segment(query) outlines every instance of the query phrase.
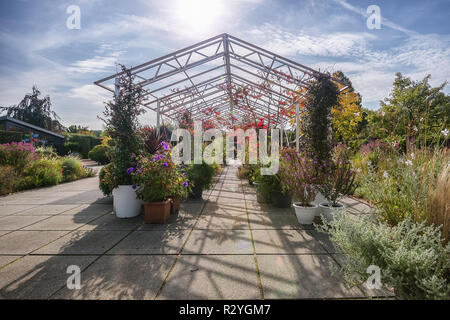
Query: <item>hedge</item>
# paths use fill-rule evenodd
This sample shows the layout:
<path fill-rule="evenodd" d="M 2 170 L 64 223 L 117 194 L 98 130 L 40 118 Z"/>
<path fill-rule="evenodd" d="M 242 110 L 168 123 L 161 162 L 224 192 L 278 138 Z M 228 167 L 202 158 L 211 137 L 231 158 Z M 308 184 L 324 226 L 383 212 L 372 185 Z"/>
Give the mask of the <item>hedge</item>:
<path fill-rule="evenodd" d="M 4 143 L 19 142 L 23 140 L 23 133 L 21 132 L 10 131 L 6 131 L 0 130 L 0 143 L 2 144 Z"/>
<path fill-rule="evenodd" d="M 65 136 L 64 153 L 74 152 L 78 152 L 83 158 L 87 158 L 89 151 L 93 149 L 94 146 L 101 144 L 102 140 L 103 139 L 90 135 L 78 134 L 74 134 L 66 133 Z"/>

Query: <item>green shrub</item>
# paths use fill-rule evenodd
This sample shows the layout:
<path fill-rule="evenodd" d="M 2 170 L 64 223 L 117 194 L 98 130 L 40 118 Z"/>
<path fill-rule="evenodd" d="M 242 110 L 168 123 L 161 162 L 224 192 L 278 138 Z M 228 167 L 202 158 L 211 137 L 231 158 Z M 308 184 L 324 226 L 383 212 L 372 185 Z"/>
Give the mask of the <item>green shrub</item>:
<path fill-rule="evenodd" d="M 23 140 L 23 134 L 22 132 L 6 131 L 0 130 L 0 143 L 2 144 L 4 143 L 19 142 Z"/>
<path fill-rule="evenodd" d="M 35 151 L 40 158 L 57 158 L 58 156 L 58 154 L 57 154 L 52 146 L 39 146 L 41 147 L 37 147 Z"/>
<path fill-rule="evenodd" d="M 203 162 L 202 164 L 192 164 L 187 167 L 186 173 L 189 180 L 195 186 L 199 187 L 203 187 L 203 189 L 207 189 L 211 187 L 213 181 L 214 171 L 215 173 L 214 167 Z"/>
<path fill-rule="evenodd" d="M 109 151 L 112 148 L 106 145 L 96 145 L 89 153 L 88 155 L 90 159 L 97 162 L 101 164 L 107 164 L 109 161 Z"/>
<path fill-rule="evenodd" d="M 13 166 L 7 166 L 9 165 L 5 166 L 0 166 L 0 195 L 11 193 L 15 191 L 19 181 L 19 178 Z"/>
<path fill-rule="evenodd" d="M 83 167 L 81 163 L 77 158 L 69 156 L 64 158 L 61 165 L 63 172 L 63 177 L 64 181 L 70 181 L 78 179 L 82 177 L 84 172 Z"/>
<path fill-rule="evenodd" d="M 445 246 L 441 240 L 441 233 L 438 227 L 428 226 L 424 223 L 413 222 L 409 216 L 395 226 L 391 227 L 377 220 L 372 216 L 351 216 L 347 213 L 335 216 L 332 222 L 322 228 L 331 235 L 331 240 L 337 245 L 346 257 L 346 261 L 343 267 L 343 277 L 349 285 L 357 285 L 367 281 L 371 274 L 366 271 L 371 264 L 379 267 L 381 271 L 381 283 L 384 288 L 394 288 L 395 294 L 402 299 L 450 299 L 450 243 Z"/>
<path fill-rule="evenodd" d="M 75 152 L 79 153 L 82 158 L 87 158 L 90 151 L 97 145 L 101 144 L 101 139 L 96 137 L 92 135 L 82 134 L 70 133 L 66 133 L 65 136 L 66 142 L 64 145 L 64 150 L 66 154 L 70 152 Z"/>
<path fill-rule="evenodd" d="M 23 172 L 24 179 L 21 181 L 20 186 L 21 189 L 26 189 L 35 187 L 39 187 L 55 185 L 61 182 L 63 177 L 62 172 L 60 161 L 57 161 L 49 159 L 38 159 L 25 168 Z"/>

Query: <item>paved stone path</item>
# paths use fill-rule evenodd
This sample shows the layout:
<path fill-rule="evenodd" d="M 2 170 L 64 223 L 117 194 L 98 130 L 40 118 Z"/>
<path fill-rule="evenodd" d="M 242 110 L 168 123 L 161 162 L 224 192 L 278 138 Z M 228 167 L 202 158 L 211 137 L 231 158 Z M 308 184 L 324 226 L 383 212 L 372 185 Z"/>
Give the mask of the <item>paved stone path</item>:
<path fill-rule="evenodd" d="M 325 235 L 299 225 L 292 210 L 271 208 L 257 203 L 254 189 L 236 177 L 236 166 L 226 166 L 212 189 L 204 192 L 203 201 L 183 201 L 179 214 L 171 216 L 168 223 L 163 225 L 145 225 L 142 215 L 131 219 L 118 219 L 112 212 L 112 200 L 99 192 L 97 177 L 51 187 L 0 197 L 0 298 L 88 299 L 234 299 L 321 298 L 362 298 L 380 294 L 360 288 L 346 289 L 337 275 L 333 273 L 343 258 L 334 248 Z M 67 268 L 73 264 L 81 269 L 81 289 L 67 289 Z M 348 199 L 347 203 L 355 213 L 368 208 L 356 200 Z"/>

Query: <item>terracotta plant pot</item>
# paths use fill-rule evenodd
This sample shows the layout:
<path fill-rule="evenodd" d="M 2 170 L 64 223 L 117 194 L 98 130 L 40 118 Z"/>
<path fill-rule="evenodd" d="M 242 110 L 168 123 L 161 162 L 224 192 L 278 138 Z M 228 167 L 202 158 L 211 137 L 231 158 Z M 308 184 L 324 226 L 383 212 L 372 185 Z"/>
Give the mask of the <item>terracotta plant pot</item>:
<path fill-rule="evenodd" d="M 171 201 L 169 198 L 168 200 L 161 202 L 144 202 L 145 222 L 146 224 L 157 223 L 162 224 L 166 221 L 170 214 L 171 205 Z"/>
<path fill-rule="evenodd" d="M 180 205 L 181 200 L 180 197 L 172 197 L 171 200 L 171 209 L 170 213 L 173 214 L 177 213 L 179 211 Z"/>

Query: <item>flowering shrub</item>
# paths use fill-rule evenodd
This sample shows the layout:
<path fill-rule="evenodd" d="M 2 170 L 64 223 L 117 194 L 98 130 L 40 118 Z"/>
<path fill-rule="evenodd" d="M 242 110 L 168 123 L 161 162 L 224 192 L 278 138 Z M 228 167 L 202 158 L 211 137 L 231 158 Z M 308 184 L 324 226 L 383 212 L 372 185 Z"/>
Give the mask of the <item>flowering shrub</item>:
<path fill-rule="evenodd" d="M 280 176 L 284 191 L 289 193 L 292 195 L 293 199 L 299 201 L 302 206 L 310 206 L 312 201 L 315 199 L 317 192 L 316 184 L 318 180 L 319 170 L 318 161 L 306 155 L 301 154 L 292 149 L 284 149 L 282 152 L 280 162 Z"/>
<path fill-rule="evenodd" d="M 27 165 L 38 158 L 33 145 L 29 143 L 17 142 L 11 142 L 13 143 L 0 144 L 0 165 L 9 165 L 13 167 L 17 172 L 21 172 Z"/>

